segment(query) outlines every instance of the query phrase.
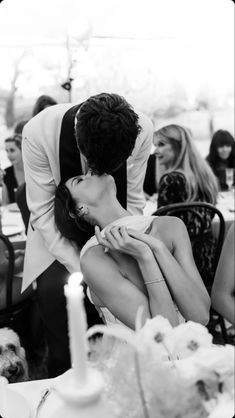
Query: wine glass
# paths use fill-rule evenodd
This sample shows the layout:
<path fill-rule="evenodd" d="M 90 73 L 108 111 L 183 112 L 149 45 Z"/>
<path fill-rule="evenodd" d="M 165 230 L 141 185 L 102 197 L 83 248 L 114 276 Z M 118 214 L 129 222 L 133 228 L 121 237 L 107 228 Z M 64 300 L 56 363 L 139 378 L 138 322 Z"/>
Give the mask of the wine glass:
<path fill-rule="evenodd" d="M 228 187 L 228 190 L 231 191 L 233 186 L 234 180 L 234 169 L 232 168 L 226 168 L 225 172 L 226 174 L 226 183 Z"/>

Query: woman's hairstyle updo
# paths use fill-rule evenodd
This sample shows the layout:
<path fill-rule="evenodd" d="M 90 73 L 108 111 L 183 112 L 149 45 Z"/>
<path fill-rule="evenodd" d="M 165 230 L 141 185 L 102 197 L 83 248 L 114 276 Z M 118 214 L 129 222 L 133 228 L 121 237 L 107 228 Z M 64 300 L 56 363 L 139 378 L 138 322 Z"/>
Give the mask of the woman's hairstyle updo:
<path fill-rule="evenodd" d="M 76 204 L 69 190 L 64 183 L 60 182 L 57 188 L 55 196 L 54 210 L 55 224 L 62 236 L 66 238 L 75 242 L 80 249 L 93 234 L 94 236 L 94 226 L 91 225 L 79 216 L 76 208 Z"/>

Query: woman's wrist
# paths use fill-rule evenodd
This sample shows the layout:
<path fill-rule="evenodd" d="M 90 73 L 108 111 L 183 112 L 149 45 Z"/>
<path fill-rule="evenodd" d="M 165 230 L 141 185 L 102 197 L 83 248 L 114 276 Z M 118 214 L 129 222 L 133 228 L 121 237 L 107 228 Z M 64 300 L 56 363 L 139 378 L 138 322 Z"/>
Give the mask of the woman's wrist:
<path fill-rule="evenodd" d="M 150 247 L 146 246 L 146 248 L 144 248 L 141 252 L 136 258 L 138 262 L 148 262 L 155 258 L 154 257 L 152 250 L 151 251 Z"/>

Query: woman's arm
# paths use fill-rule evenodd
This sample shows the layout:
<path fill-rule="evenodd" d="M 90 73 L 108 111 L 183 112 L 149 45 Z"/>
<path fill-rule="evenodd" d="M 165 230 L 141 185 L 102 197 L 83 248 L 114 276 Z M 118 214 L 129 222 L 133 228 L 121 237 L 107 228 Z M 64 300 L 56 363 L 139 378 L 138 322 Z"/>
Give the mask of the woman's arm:
<path fill-rule="evenodd" d="M 177 306 L 182 314 L 187 320 L 191 320 L 205 324 L 208 323 L 209 315 L 210 299 L 205 287 L 196 267 L 192 253 L 191 245 L 185 225 L 180 219 L 172 217 L 162 217 L 158 219 L 158 231 L 161 236 L 165 236 L 165 239 L 172 242 L 172 254 L 163 242 L 155 237 L 144 234 L 139 234 L 134 231 L 129 232 L 133 237 L 144 240 L 149 245 L 153 252 L 169 288 L 172 296 Z"/>
<path fill-rule="evenodd" d="M 120 252 L 128 255 L 134 258 L 137 262 L 146 287 L 151 317 L 153 317 L 159 314 L 169 319 L 172 325 L 178 325 L 178 319 L 171 295 L 164 279 L 152 252 L 148 246 L 140 241 L 134 239 L 129 236 L 125 228 L 114 227 L 105 232 L 105 238 L 102 238 L 97 227 L 96 230 L 96 236 L 99 243 L 112 251 Z M 132 278 L 127 277 L 131 282 Z"/>
<path fill-rule="evenodd" d="M 216 311 L 226 318 L 227 320 L 233 324 L 235 324 L 235 291 L 234 274 L 235 270 L 234 265 L 234 252 L 235 248 L 234 239 L 235 239 L 234 232 L 234 221 L 229 230 L 225 239 L 220 258 L 216 272 L 211 295 L 212 301 L 212 305 Z"/>

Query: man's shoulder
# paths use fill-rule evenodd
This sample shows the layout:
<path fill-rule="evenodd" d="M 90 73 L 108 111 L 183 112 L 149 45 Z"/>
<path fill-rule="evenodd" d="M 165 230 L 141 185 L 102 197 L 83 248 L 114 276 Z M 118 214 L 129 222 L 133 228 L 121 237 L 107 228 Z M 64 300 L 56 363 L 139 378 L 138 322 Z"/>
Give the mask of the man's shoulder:
<path fill-rule="evenodd" d="M 137 114 L 139 118 L 139 121 L 138 119 L 139 124 L 142 128 L 143 129 L 149 129 L 153 130 L 153 123 L 150 118 L 149 116 L 148 116 L 144 113 L 140 111 L 136 111 Z"/>
<path fill-rule="evenodd" d="M 28 123 L 24 126 L 23 133 L 23 137 L 26 136 L 41 134 L 42 131 L 45 132 L 47 131 L 47 127 L 53 130 L 53 125 L 57 130 L 59 125 L 62 121 L 64 114 L 74 105 L 66 103 L 65 104 L 61 104 L 50 106 L 39 113 L 28 121 Z"/>

